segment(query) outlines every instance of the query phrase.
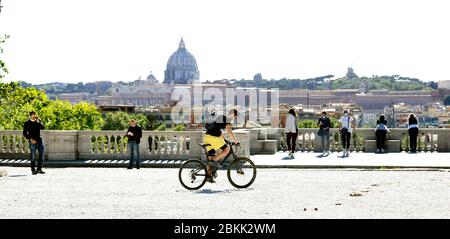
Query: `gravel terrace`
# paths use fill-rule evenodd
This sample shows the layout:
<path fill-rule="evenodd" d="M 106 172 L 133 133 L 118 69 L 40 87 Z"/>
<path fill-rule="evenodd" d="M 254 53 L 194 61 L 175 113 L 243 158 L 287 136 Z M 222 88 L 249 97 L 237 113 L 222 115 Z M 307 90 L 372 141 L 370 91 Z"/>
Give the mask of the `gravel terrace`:
<path fill-rule="evenodd" d="M 48 168 L 45 175 L 31 175 L 29 168 L 19 167 L 1 167 L 8 171 L 9 177 L 0 177 L 0 218 L 450 218 L 450 170 L 392 170 L 300 169 L 259 169 L 255 183 L 248 189 L 234 189 L 226 178 L 226 171 L 221 170 L 215 184 L 207 184 L 199 191 L 190 191 L 183 189 L 178 180 L 178 170 L 150 168 L 128 170 L 120 168 Z"/>

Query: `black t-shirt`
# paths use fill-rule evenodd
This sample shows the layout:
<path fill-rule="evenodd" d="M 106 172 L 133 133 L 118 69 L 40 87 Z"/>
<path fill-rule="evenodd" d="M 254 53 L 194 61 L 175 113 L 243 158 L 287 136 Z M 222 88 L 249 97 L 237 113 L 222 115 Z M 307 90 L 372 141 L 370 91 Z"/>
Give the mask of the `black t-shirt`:
<path fill-rule="evenodd" d="M 414 124 L 418 124 L 417 118 L 409 118 L 408 121 L 409 126 L 410 125 Z"/>
<path fill-rule="evenodd" d="M 206 134 L 213 136 L 219 137 L 222 135 L 222 131 L 221 130 L 226 128 L 227 125 L 232 123 L 231 122 L 230 119 L 223 115 L 219 115 L 214 122 L 214 126 L 209 130 L 207 130 Z"/>
<path fill-rule="evenodd" d="M 23 134 L 25 138 L 30 139 L 34 139 L 38 141 L 38 142 L 42 142 L 40 131 L 46 129 L 40 120 L 39 123 L 37 121 L 33 121 L 29 120 L 24 123 Z"/>
<path fill-rule="evenodd" d="M 329 128 L 331 127 L 331 125 L 330 121 L 328 117 L 323 118 L 324 117 L 319 118 L 318 123 L 318 125 L 321 121 L 322 123 L 322 125 L 320 125 L 320 129 Z"/>
<path fill-rule="evenodd" d="M 135 127 L 129 126 L 127 133 L 129 132 L 133 133 L 133 136 L 126 134 L 126 137 L 128 137 L 128 141 L 133 141 L 137 143 L 138 145 L 140 142 L 140 140 L 142 136 L 142 130 L 140 126 L 136 125 Z"/>
<path fill-rule="evenodd" d="M 387 124 L 387 120 L 382 120 L 384 121 L 377 120 L 377 125 L 380 124 L 388 125 Z"/>

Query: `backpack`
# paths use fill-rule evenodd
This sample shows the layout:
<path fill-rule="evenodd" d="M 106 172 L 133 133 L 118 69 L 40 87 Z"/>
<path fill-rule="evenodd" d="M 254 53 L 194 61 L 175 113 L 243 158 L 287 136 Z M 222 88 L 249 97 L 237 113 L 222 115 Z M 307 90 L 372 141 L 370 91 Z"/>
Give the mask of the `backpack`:
<path fill-rule="evenodd" d="M 203 123 L 206 130 L 212 130 L 215 126 L 218 115 L 214 110 L 209 112 L 210 111 L 205 110 L 205 111 L 202 117 L 203 119 Z"/>
<path fill-rule="evenodd" d="M 345 127 L 342 127 L 340 131 L 342 135 L 343 134 L 347 134 L 349 131 L 349 129 Z M 351 127 L 350 124 L 350 116 L 348 116 L 347 122 L 347 126 L 350 127 Z"/>

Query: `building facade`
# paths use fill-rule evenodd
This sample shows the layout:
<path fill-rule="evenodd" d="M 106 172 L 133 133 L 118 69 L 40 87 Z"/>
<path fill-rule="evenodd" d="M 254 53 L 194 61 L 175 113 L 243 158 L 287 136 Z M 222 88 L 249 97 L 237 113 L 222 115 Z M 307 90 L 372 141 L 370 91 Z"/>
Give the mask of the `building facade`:
<path fill-rule="evenodd" d="M 131 85 L 124 86 L 116 84 L 112 86 L 111 95 L 111 105 L 133 105 L 139 107 L 145 107 L 155 105 L 163 105 L 170 104 L 171 100 L 171 95 L 174 85 L 172 84 L 163 84 L 159 83 L 155 77 L 151 73 L 146 80 L 140 80 L 136 81 Z"/>
<path fill-rule="evenodd" d="M 438 83 L 438 87 L 439 89 L 443 89 L 450 90 L 450 80 L 446 80 L 442 81 L 439 81 Z"/>

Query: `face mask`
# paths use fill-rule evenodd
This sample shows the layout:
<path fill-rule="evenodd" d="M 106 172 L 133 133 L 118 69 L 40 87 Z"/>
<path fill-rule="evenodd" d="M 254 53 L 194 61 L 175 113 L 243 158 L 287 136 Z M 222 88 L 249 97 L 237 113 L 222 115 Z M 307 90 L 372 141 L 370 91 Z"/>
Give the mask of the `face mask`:
<path fill-rule="evenodd" d="M 344 117 L 345 115 L 347 118 L 348 114 L 349 113 L 344 113 Z"/>

